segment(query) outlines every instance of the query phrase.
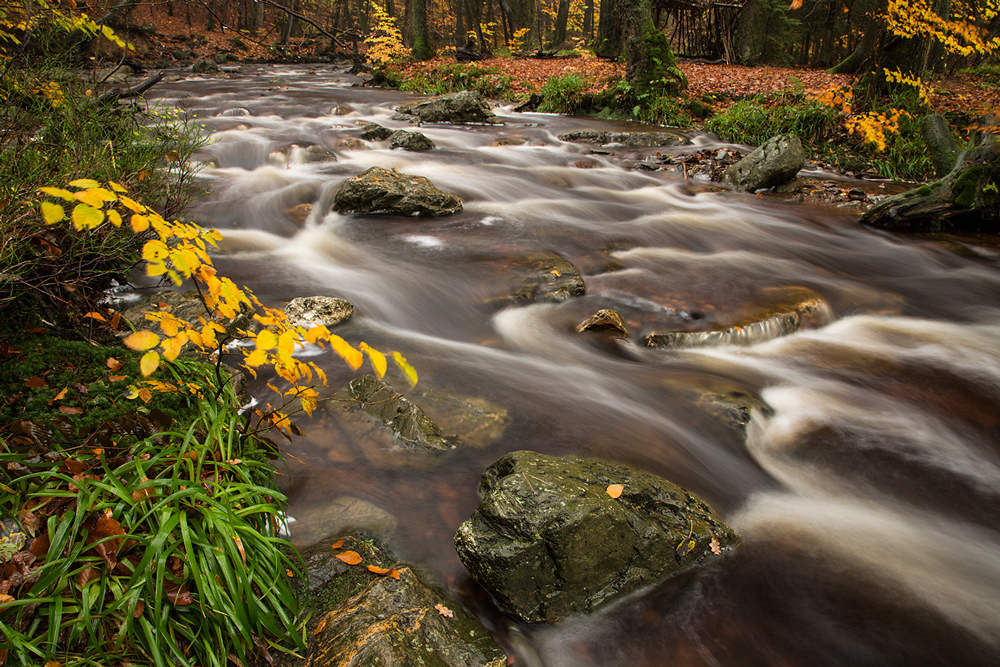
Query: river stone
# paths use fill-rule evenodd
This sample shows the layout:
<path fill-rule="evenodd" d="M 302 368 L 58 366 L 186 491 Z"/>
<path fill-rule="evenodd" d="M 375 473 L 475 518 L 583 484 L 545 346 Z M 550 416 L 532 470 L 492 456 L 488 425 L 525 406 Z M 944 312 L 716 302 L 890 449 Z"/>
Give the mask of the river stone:
<path fill-rule="evenodd" d="M 219 72 L 219 65 L 214 60 L 208 59 L 201 59 L 192 64 L 192 71 L 195 73 L 211 74 Z"/>
<path fill-rule="evenodd" d="M 643 337 L 646 347 L 672 349 L 726 345 L 749 345 L 797 332 L 801 329 L 822 326 L 834 320 L 831 308 L 823 297 L 807 288 L 797 287 L 782 288 L 766 288 L 759 291 L 760 305 L 750 305 L 736 312 L 737 318 L 733 325 L 708 331 L 688 331 L 652 332 Z"/>
<path fill-rule="evenodd" d="M 577 296 L 582 296 L 586 291 L 585 283 L 579 272 L 570 262 L 554 252 L 544 251 L 525 255 L 507 255 L 499 257 L 492 257 L 482 260 L 483 264 L 494 267 L 497 275 L 491 286 L 492 293 L 486 301 L 491 304 L 497 306 L 522 305 L 537 302 L 561 302 Z"/>
<path fill-rule="evenodd" d="M 351 532 L 362 532 L 386 539 L 390 538 L 397 528 L 398 520 L 394 515 L 368 501 L 350 496 L 340 496 L 329 502 L 299 509 L 294 512 L 294 521 L 290 523 L 291 542 L 297 548 L 302 549 L 313 545 L 327 536 L 345 534 Z"/>
<path fill-rule="evenodd" d="M 723 181 L 743 191 L 752 192 L 791 182 L 805 163 L 805 154 L 800 140 L 795 134 L 785 134 L 773 137 L 724 172 Z"/>
<path fill-rule="evenodd" d="M 420 132 L 402 130 L 398 130 L 389 135 L 390 149 L 401 148 L 405 150 L 417 152 L 431 150 L 436 147 L 433 141 Z"/>
<path fill-rule="evenodd" d="M 369 141 L 383 141 L 387 139 L 393 134 L 393 130 L 384 127 L 375 123 L 367 121 L 359 121 L 357 124 L 365 129 L 360 135 L 362 139 Z"/>
<path fill-rule="evenodd" d="M 325 296 L 314 296 L 310 297 L 297 297 L 284 306 L 283 310 L 292 326 L 303 326 L 307 328 L 318 326 L 332 327 L 345 321 L 353 315 L 355 309 L 351 303 L 341 298 Z"/>
<path fill-rule="evenodd" d="M 563 141 L 585 143 L 601 145 L 616 144 L 632 147 L 667 147 L 687 143 L 686 139 L 679 134 L 666 132 L 620 132 L 598 131 L 576 131 L 559 135 L 559 139 Z"/>
<path fill-rule="evenodd" d="M 389 170 L 378 167 L 372 167 L 361 174 L 344 182 L 334 199 L 333 208 L 339 213 L 380 213 L 402 215 L 438 216 L 456 213 L 462 210 L 462 203 L 459 197 L 436 188 L 428 178 L 403 174 L 395 170 Z"/>
<path fill-rule="evenodd" d="M 616 338 L 627 340 L 629 339 L 629 334 L 627 325 L 621 315 L 616 311 L 612 309 L 601 309 L 585 321 L 579 324 L 576 329 L 579 334 L 588 331 L 603 333 L 609 333 Z"/>
<path fill-rule="evenodd" d="M 306 664 L 312 667 L 368 667 L 375 665 L 402 667 L 502 667 L 507 664 L 506 656 L 477 618 L 436 584 L 429 581 L 420 569 L 400 560 L 378 541 L 362 535 L 327 539 L 302 553 L 302 561 L 308 572 L 310 617 L 306 628 L 311 640 L 305 661 L 274 653 L 277 667 Z M 348 551 L 356 552 L 362 559 L 361 564 L 350 566 L 335 557 Z M 370 565 L 391 572 L 393 576 L 376 574 L 366 568 Z"/>
<path fill-rule="evenodd" d="M 440 96 L 422 102 L 397 107 L 396 112 L 416 117 L 423 122 L 458 123 L 475 123 L 502 124 L 502 121 L 493 114 L 489 105 L 477 91 L 462 91 Z"/>
<path fill-rule="evenodd" d="M 702 501 L 683 488 L 655 475 L 628 466 L 591 459 L 549 456 L 529 451 L 516 451 L 501 458 L 485 471 L 479 487 L 480 507 L 459 528 L 454 541 L 460 559 L 478 583 L 488 591 L 501 609 L 527 622 L 554 622 L 571 615 L 591 612 L 642 587 L 654 584 L 692 567 L 703 566 L 738 546 L 740 538 Z M 624 487 L 620 496 L 615 499 L 606 491 L 611 484 Z"/>
<path fill-rule="evenodd" d="M 958 161 L 954 169 L 941 179 L 916 189 L 884 199 L 870 209 L 861 219 L 862 224 L 898 231 L 933 232 L 1000 233 L 1000 141 L 989 139 L 985 143 L 966 152 Z"/>
<path fill-rule="evenodd" d="M 332 162 L 337 161 L 337 156 L 334 151 L 324 146 L 318 145 L 313 145 L 306 148 L 303 152 L 303 160 L 308 163 Z"/>

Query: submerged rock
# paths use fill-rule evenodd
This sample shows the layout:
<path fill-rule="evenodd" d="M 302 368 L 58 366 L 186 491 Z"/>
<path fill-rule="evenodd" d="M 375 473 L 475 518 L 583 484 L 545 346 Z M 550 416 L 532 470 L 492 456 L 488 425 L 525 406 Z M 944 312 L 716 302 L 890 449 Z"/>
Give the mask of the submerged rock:
<path fill-rule="evenodd" d="M 705 565 L 738 546 L 740 538 L 705 503 L 685 489 L 655 475 L 623 465 L 584 458 L 551 456 L 520 450 L 504 456 L 487 469 L 479 486 L 481 505 L 459 529 L 454 540 L 459 557 L 472 575 L 491 595 L 500 608 L 528 622 L 554 622 L 571 615 L 593 611 L 633 591 L 694 567 Z"/>
<path fill-rule="evenodd" d="M 988 143 L 970 150 L 960 158 L 956 167 L 944 177 L 928 185 L 883 200 L 869 210 L 860 220 L 864 224 L 896 231 L 931 232 L 1000 233 L 1000 141 L 991 139 Z"/>
<path fill-rule="evenodd" d="M 687 141 L 681 134 L 665 132 L 620 132 L 598 131 L 575 131 L 560 135 L 559 139 L 563 141 L 595 144 L 599 145 L 616 144 L 632 147 L 667 147 L 687 143 Z"/>
<path fill-rule="evenodd" d="M 311 638 L 306 662 L 276 655 L 279 665 L 307 664 L 313 667 L 352 667 L 425 665 L 443 667 L 502 667 L 507 664 L 506 656 L 476 617 L 411 564 L 401 561 L 378 541 L 365 537 L 350 536 L 342 539 L 330 538 L 303 552 L 302 559 L 309 576 L 311 616 L 306 628 Z M 357 565 L 348 565 L 336 556 L 351 552 L 361 559 Z"/>
<path fill-rule="evenodd" d="M 446 451 L 455 448 L 458 438 L 443 435 L 439 426 L 429 419 L 422 410 L 398 393 L 389 385 L 369 373 L 351 381 L 343 395 L 353 400 L 355 405 L 367 416 L 390 429 L 400 443 L 408 448 L 434 452 Z"/>
<path fill-rule="evenodd" d="M 586 290 L 584 282 L 579 272 L 570 262 L 554 252 L 539 252 L 526 255 L 517 255 L 494 257 L 484 260 L 484 264 L 495 268 L 497 275 L 492 284 L 492 293 L 488 299 L 489 303 L 500 306 L 517 305 L 539 302 L 559 302 L 584 294 Z"/>
<path fill-rule="evenodd" d="M 210 74 L 219 72 L 219 65 L 214 60 L 206 59 L 201 59 L 192 64 L 192 72 L 197 73 L 203 73 Z"/>
<path fill-rule="evenodd" d="M 423 122 L 447 123 L 504 124 L 490 109 L 489 105 L 477 91 L 461 91 L 460 92 L 439 96 L 423 102 L 397 107 L 396 111 L 404 115 L 414 116 Z"/>
<path fill-rule="evenodd" d="M 722 180 L 740 190 L 751 192 L 784 184 L 792 181 L 805 162 L 805 155 L 801 142 L 795 134 L 785 134 L 773 137 L 724 172 Z"/>
<path fill-rule="evenodd" d="M 394 515 L 368 501 L 350 496 L 340 496 L 330 501 L 295 511 L 294 522 L 290 523 L 290 540 L 296 547 L 301 549 L 312 546 L 327 536 L 358 532 L 362 532 L 386 539 L 390 538 L 397 528 L 398 520 Z"/>
<path fill-rule="evenodd" d="M 833 320 L 830 306 L 822 296 L 805 288 L 790 288 L 761 290 L 762 304 L 758 307 L 746 309 L 735 323 L 727 327 L 708 331 L 687 331 L 653 332 L 644 336 L 644 342 L 647 347 L 673 349 L 722 345 L 746 345 L 768 340 L 796 332 L 805 327 L 823 326 Z"/>
<path fill-rule="evenodd" d="M 436 147 L 433 141 L 420 132 L 400 130 L 398 130 L 389 135 L 390 148 L 400 148 L 405 150 L 417 152 L 431 150 Z"/>
<path fill-rule="evenodd" d="M 426 177 L 414 176 L 378 167 L 372 167 L 361 174 L 344 182 L 334 199 L 333 208 L 339 213 L 379 213 L 401 215 L 440 216 L 462 211 L 461 198 L 437 188 Z"/>

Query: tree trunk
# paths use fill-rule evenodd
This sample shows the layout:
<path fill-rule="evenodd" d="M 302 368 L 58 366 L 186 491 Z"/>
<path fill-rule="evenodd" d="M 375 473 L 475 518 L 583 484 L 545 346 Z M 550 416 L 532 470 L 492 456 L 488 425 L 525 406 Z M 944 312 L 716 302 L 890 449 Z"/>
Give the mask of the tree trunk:
<path fill-rule="evenodd" d="M 624 42 L 625 27 L 624 14 L 624 3 L 628 0 L 601 0 L 597 39 L 595 45 L 595 51 L 598 56 L 609 58 L 616 58 L 621 55 Z"/>
<path fill-rule="evenodd" d="M 522 43 L 528 45 L 536 41 L 537 0 L 499 0 L 502 8 L 510 20 L 512 33 L 526 28 L 530 31 L 522 36 Z"/>
<path fill-rule="evenodd" d="M 655 27 L 652 20 L 650 0 L 628 0 L 624 13 L 626 69 L 626 78 L 631 82 L 636 93 L 675 94 L 687 86 L 686 77 L 677 66 L 667 36 Z"/>
<path fill-rule="evenodd" d="M 429 40 L 426 13 L 426 0 L 412 0 L 411 5 L 413 26 L 413 40 L 412 55 L 415 60 L 426 60 L 432 57 L 433 53 L 430 47 Z"/>
<path fill-rule="evenodd" d="M 455 15 L 456 19 L 454 40 L 456 47 L 460 47 L 465 46 L 468 40 L 467 30 L 465 26 L 464 17 L 464 0 L 456 0 L 455 5 Z"/>
<path fill-rule="evenodd" d="M 594 18 L 595 8 L 594 0 L 585 0 L 584 9 L 584 14 L 583 35 L 585 42 L 589 42 L 593 37 Z"/>
<path fill-rule="evenodd" d="M 760 5 L 760 0 L 748 0 L 739 11 L 734 29 L 733 44 L 734 55 L 737 63 L 745 65 L 755 65 L 763 53 L 766 41 L 766 33 L 764 27 L 766 19 L 764 10 Z"/>
<path fill-rule="evenodd" d="M 558 10 L 552 38 L 548 48 L 551 49 L 558 49 L 562 46 L 566 39 L 570 1 L 568 0 L 559 0 Z"/>

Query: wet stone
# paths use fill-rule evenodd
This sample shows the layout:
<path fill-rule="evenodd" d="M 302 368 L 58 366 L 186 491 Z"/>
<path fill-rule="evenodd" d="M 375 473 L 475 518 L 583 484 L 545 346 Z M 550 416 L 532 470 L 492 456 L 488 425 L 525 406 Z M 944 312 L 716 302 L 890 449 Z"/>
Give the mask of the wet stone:
<path fill-rule="evenodd" d="M 346 300 L 337 297 L 321 296 L 314 296 L 310 297 L 298 297 L 289 302 L 283 309 L 292 326 L 303 326 L 307 328 L 321 325 L 329 328 L 341 323 L 350 318 L 354 312 L 354 306 Z"/>
<path fill-rule="evenodd" d="M 360 136 L 367 141 L 383 141 L 387 139 L 393 134 L 393 130 L 371 122 L 365 121 L 359 121 L 358 125 L 364 129 Z"/>
<path fill-rule="evenodd" d="M 291 541 L 299 550 L 311 546 L 328 536 L 357 532 L 363 532 L 388 540 L 394 533 L 398 524 L 397 517 L 368 501 L 350 496 L 340 496 L 327 503 L 319 504 L 307 508 L 297 509 L 294 513 L 294 522 L 290 523 Z M 311 577 L 311 589 L 319 586 Z"/>
<path fill-rule="evenodd" d="M 398 130 L 389 135 L 390 148 L 394 149 L 397 148 L 416 152 L 432 150 L 436 147 L 434 142 L 421 133 L 402 130 Z"/>
<path fill-rule="evenodd" d="M 515 255 L 490 258 L 483 260 L 484 264 L 494 269 L 497 275 L 493 285 L 493 292 L 487 300 L 489 304 L 501 306 L 542 302 L 558 302 L 582 295 L 586 292 L 585 284 L 578 270 L 568 261 L 554 252 L 539 252 L 526 255 Z"/>
<path fill-rule="evenodd" d="M 425 574 L 423 570 L 401 560 L 377 540 L 363 534 L 325 539 L 301 555 L 308 571 L 310 591 L 307 633 L 311 639 L 305 661 L 274 653 L 278 667 L 303 664 L 319 667 L 353 667 L 423 665 L 430 667 L 502 667 L 507 664 L 506 656 L 477 618 Z M 335 557 L 348 551 L 356 552 L 362 561 L 356 565 L 348 565 Z"/>
<path fill-rule="evenodd" d="M 627 325 L 622 317 L 617 311 L 610 309 L 601 309 L 596 313 L 585 321 L 579 324 L 576 329 L 578 333 L 581 333 L 589 331 L 597 333 L 610 333 L 613 337 L 628 340 L 629 334 Z"/>
<path fill-rule="evenodd" d="M 439 96 L 423 102 L 397 107 L 396 111 L 408 117 L 415 117 L 422 122 L 440 123 L 503 124 L 490 109 L 489 105 L 477 91 L 461 91 L 460 92 Z"/>
<path fill-rule="evenodd" d="M 427 179 L 377 167 L 371 167 L 360 175 L 345 181 L 335 196 L 333 207 L 338 213 L 377 213 L 401 215 L 438 216 L 456 213 L 462 210 L 461 198 L 437 188 Z"/>
<path fill-rule="evenodd" d="M 598 609 L 638 589 L 712 562 L 738 546 L 740 539 L 704 502 L 687 490 L 667 480 L 634 468 L 592 459 L 550 456 L 528 451 L 516 451 L 501 458 L 485 471 L 479 487 L 480 507 L 459 528 L 454 542 L 462 563 L 502 610 L 528 622 L 551 622 Z"/>
<path fill-rule="evenodd" d="M 307 163 L 311 163 L 330 162 L 337 161 L 337 154 L 332 150 L 323 146 L 317 145 L 311 145 L 303 151 L 303 160 Z"/>
<path fill-rule="evenodd" d="M 805 153 L 799 138 L 793 134 L 785 134 L 773 137 L 724 172 L 722 180 L 740 190 L 751 192 L 776 186 L 791 182 L 805 163 Z"/>
<path fill-rule="evenodd" d="M 620 132 L 598 131 L 576 131 L 560 135 L 559 139 L 563 141 L 601 145 L 616 144 L 631 147 L 665 147 L 674 146 L 686 143 L 686 139 L 681 134 L 665 132 Z"/>

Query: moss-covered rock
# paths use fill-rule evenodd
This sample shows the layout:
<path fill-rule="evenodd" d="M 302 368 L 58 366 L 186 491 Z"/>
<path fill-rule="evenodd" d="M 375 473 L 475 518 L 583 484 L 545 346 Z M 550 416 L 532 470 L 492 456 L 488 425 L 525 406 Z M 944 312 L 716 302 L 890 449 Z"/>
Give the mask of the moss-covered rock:
<path fill-rule="evenodd" d="M 925 186 L 885 199 L 869 210 L 860 220 L 864 224 L 896 231 L 927 232 L 1000 233 L 1000 142 L 993 140 L 967 152 L 952 171 L 942 178 Z"/>
<path fill-rule="evenodd" d="M 506 455 L 485 471 L 480 486 L 481 505 L 459 529 L 454 540 L 460 559 L 476 580 L 489 591 L 500 608 L 528 622 L 553 622 L 571 615 L 593 611 L 633 591 L 718 558 L 738 545 L 740 538 L 708 506 L 689 491 L 655 475 L 623 465 L 574 457 L 553 457 L 525 450 Z"/>
<path fill-rule="evenodd" d="M 334 197 L 333 209 L 339 213 L 377 213 L 407 216 L 438 216 L 456 213 L 462 210 L 462 202 L 458 196 L 443 191 L 433 185 L 430 180 L 424 177 L 410 175 L 378 167 L 372 167 L 357 176 L 346 181 Z"/>

